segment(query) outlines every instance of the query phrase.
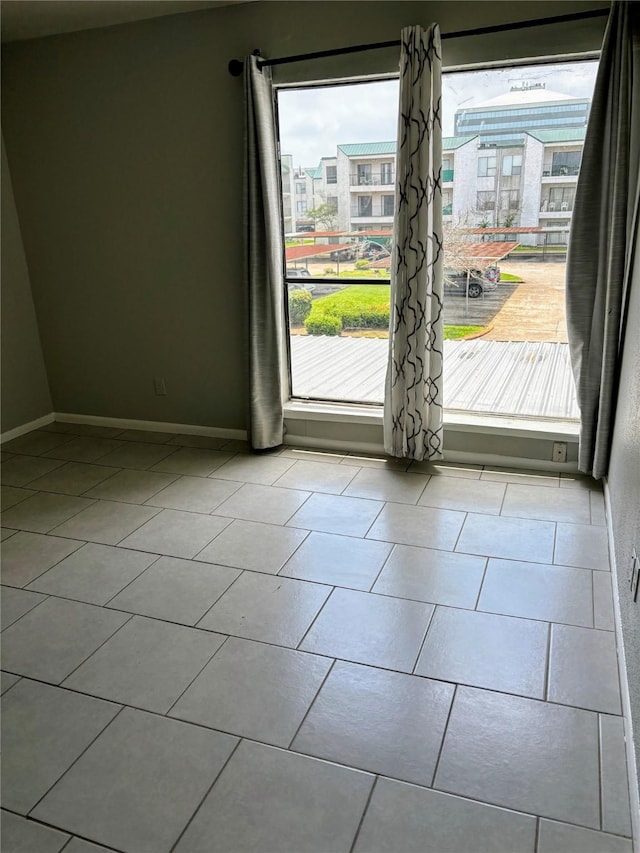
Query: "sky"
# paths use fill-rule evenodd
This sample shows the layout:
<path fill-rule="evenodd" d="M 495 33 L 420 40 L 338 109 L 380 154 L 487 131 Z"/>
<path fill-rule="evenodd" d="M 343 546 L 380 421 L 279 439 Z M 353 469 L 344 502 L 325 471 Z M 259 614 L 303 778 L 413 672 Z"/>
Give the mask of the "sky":
<path fill-rule="evenodd" d="M 335 156 L 337 144 L 395 140 L 397 132 L 398 80 L 382 81 L 299 90 L 293 89 L 280 90 L 278 98 L 281 150 L 283 154 L 292 154 L 295 166 L 315 167 L 322 156 Z M 596 73 L 597 62 L 582 62 L 464 72 L 443 73 L 443 136 L 454 136 L 454 114 L 458 109 L 472 107 L 499 95 L 507 94 L 512 87 L 523 83 L 545 83 L 546 89 L 576 97 L 591 97 Z"/>

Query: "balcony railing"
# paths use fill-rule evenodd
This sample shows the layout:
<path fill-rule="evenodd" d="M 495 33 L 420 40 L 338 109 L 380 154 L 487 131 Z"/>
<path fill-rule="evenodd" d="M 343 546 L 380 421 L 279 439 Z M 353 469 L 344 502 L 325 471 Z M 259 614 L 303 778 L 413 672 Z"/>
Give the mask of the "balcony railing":
<path fill-rule="evenodd" d="M 377 204 L 373 204 L 366 207 L 351 206 L 351 218 L 356 217 L 366 218 L 375 217 L 393 217 L 394 213 L 393 207 L 387 208 L 383 205 Z"/>
<path fill-rule="evenodd" d="M 548 163 L 547 166 L 543 171 L 543 177 L 556 177 L 577 176 L 579 173 L 579 166 L 571 166 L 565 165 L 552 167 Z"/>
<path fill-rule="evenodd" d="M 541 200 L 540 211 L 542 213 L 548 213 L 571 212 L 573 208 L 573 198 L 565 199 L 561 201 L 556 201 L 545 198 Z"/>
<path fill-rule="evenodd" d="M 454 169 L 446 169 L 442 171 L 442 182 L 452 182 L 454 179 Z"/>
<path fill-rule="evenodd" d="M 393 185 L 395 180 L 394 173 L 379 172 L 377 173 L 364 174 L 354 173 L 350 173 L 350 186 L 388 186 Z"/>

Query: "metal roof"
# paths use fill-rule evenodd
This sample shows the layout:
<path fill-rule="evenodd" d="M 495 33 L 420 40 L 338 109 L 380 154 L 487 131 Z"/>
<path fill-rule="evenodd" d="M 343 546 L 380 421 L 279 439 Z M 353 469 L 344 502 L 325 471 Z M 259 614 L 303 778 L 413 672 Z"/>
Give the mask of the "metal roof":
<path fill-rule="evenodd" d="M 511 234 L 532 233 L 536 233 L 542 230 L 540 226 L 530 226 L 526 227 L 520 226 L 514 226 L 510 227 L 498 227 L 476 228 L 462 229 L 469 233 L 474 234 Z"/>
<path fill-rule="evenodd" d="M 528 131 L 527 133 L 534 138 L 543 143 L 549 144 L 555 142 L 559 143 L 577 141 L 583 141 L 586 136 L 586 127 L 579 127 L 577 128 L 568 128 L 553 130 Z"/>
<path fill-rule="evenodd" d="M 477 339 L 465 341 L 444 341 L 444 408 L 450 410 L 522 417 L 578 420 L 579 416 L 570 361 L 568 344 L 544 342 L 505 342 Z M 319 399 L 382 403 L 389 343 L 386 339 L 292 335 L 291 340 L 291 357 L 295 396 Z"/>
<path fill-rule="evenodd" d="M 348 156 L 352 157 L 357 156 L 362 156 L 386 154 L 395 154 L 397 148 L 397 144 L 394 140 L 389 142 L 375 142 L 348 144 L 343 144 L 336 146 Z"/>
<path fill-rule="evenodd" d="M 472 135 L 464 136 L 442 137 L 442 147 L 443 151 L 456 149 L 476 138 L 477 135 Z"/>

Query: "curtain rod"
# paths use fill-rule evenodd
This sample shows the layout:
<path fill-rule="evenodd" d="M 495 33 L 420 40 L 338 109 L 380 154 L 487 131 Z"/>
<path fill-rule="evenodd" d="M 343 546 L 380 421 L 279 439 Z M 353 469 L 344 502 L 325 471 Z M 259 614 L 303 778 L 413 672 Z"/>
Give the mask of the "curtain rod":
<path fill-rule="evenodd" d="M 440 35 L 443 40 L 510 31 L 545 25 L 569 22 L 606 16 L 610 13 L 610 7 L 587 11 L 572 13 L 552 17 L 522 21 L 446 33 Z M 264 60 L 258 62 L 258 67 L 273 66 L 314 59 L 400 46 L 400 40 L 389 41 L 360 45 L 356 45 L 328 50 Z M 243 73 L 244 65 L 242 60 L 232 59 L 228 65 L 229 73 L 233 76 L 239 76 Z M 253 55 L 259 55 L 259 51 L 255 50 Z"/>

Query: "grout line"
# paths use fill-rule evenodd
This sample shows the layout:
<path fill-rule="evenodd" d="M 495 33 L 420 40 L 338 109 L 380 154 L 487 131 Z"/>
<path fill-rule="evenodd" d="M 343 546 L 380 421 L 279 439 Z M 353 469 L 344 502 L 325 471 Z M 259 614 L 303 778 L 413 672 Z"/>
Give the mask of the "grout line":
<path fill-rule="evenodd" d="M 447 716 L 437 757 L 432 776 L 430 788 L 434 790 L 438 771 L 444 747 L 445 740 L 447 735 L 455 701 L 456 699 L 459 685 L 455 684 L 449 709 Z"/>
<path fill-rule="evenodd" d="M 111 608 L 110 604 L 114 599 L 127 589 L 135 582 L 139 579 L 161 559 L 162 559 L 162 555 L 150 555 L 157 557 L 146 566 L 134 577 L 130 580 L 117 592 L 101 605 L 97 605 L 114 610 L 123 610 L 120 608 Z M 149 552 L 135 552 L 142 554 Z M 134 612 L 132 611 L 121 611 L 124 612 Z M 64 598 L 69 596 L 60 596 Z M 107 547 L 115 547 L 113 546 L 104 546 Z M 138 614 L 142 616 L 146 614 Z"/>
<path fill-rule="evenodd" d="M 300 648 L 309 633 L 312 629 L 335 592 L 337 588 L 335 585 L 324 584 L 327 588 L 331 587 L 331 591 L 327 595 L 323 603 L 307 628 L 299 642 L 295 647 L 296 650 L 301 650 Z"/>
<path fill-rule="evenodd" d="M 240 579 L 244 575 L 246 570 L 241 570 L 235 569 L 240 573 L 230 583 L 225 589 L 198 619 L 195 624 L 191 626 L 200 630 L 214 631 L 216 633 L 222 633 L 213 629 L 205 628 L 199 628 L 200 624 L 209 614 L 215 606 L 222 598 Z M 230 569 L 235 567 L 226 567 Z M 229 636 L 237 636 L 235 635 L 226 635 Z M 200 565 L 207 565 L 203 563 Z"/>
<path fill-rule="evenodd" d="M 308 716 L 320 693 L 324 687 L 338 660 L 326 657 L 331 661 L 327 671 L 321 683 L 315 693 L 313 698 L 308 707 L 300 723 L 296 729 L 294 734 L 290 739 L 286 748 L 287 750 L 291 750 L 292 745 L 300 732 Z"/>
<path fill-rule="evenodd" d="M 598 713 L 597 716 L 598 738 L 597 737 L 598 745 L 597 755 L 598 761 L 598 797 L 599 819 L 599 827 L 604 832 L 603 822 L 604 814 L 603 767 L 604 762 L 603 755 L 602 720 L 602 713 Z"/>
<path fill-rule="evenodd" d="M 438 605 L 433 605 L 433 609 L 427 621 L 425 631 L 419 646 L 419 649 L 410 672 L 413 675 L 420 659 L 428 634 L 435 617 L 435 615 Z"/>
<path fill-rule="evenodd" d="M 553 623 L 549 623 L 547 629 L 545 662 L 544 681 L 543 700 L 548 703 L 549 699 L 548 696 L 549 694 L 551 671 L 550 672 L 551 665 L 551 661 L 550 657 L 551 653 L 551 640 Z"/>
<path fill-rule="evenodd" d="M 44 794 L 30 808 L 26 815 L 22 815 L 28 817 L 33 812 L 49 793 L 69 772 L 109 727 L 122 713 L 126 707 L 120 703 L 115 703 L 111 702 L 111 704 L 120 704 L 120 707 L 109 721 L 105 725 L 90 741 L 58 778 L 49 786 Z"/>
<path fill-rule="evenodd" d="M 473 610 L 477 612 L 483 612 L 478 610 L 479 605 L 483 587 L 488 569 L 489 563 L 489 557 L 485 558 L 485 563 L 483 571 L 481 580 L 479 585 L 478 592 Z"/>
<path fill-rule="evenodd" d="M 595 576 L 593 569 L 591 572 L 591 581 L 592 603 L 592 626 L 595 630 L 597 628 L 596 621 L 596 599 Z"/>
<path fill-rule="evenodd" d="M 227 643 L 230 638 L 230 635 L 219 635 L 224 637 L 222 642 L 187 685 L 180 693 L 163 715 L 168 717 L 175 706 L 198 678 L 213 659 Z"/>
<path fill-rule="evenodd" d="M 169 853 L 173 853 L 195 818 L 203 804 L 208 797 L 217 782 L 223 773 L 244 739 L 240 737 L 234 736 L 238 738 L 237 742 L 231 751 L 228 757 L 216 775 L 195 809 L 179 834 L 174 843 L 171 847 Z"/>
<path fill-rule="evenodd" d="M 107 643 L 132 620 L 135 616 L 131 614 L 125 614 L 129 617 L 117 628 L 97 647 L 73 669 L 63 677 L 62 681 L 56 684 L 55 686 L 59 686 L 72 676 L 76 671 L 86 663 Z M 118 611 L 112 610 L 113 613 L 123 613 L 123 611 Z M 104 700 L 107 701 L 116 701 L 114 700 Z M 86 605 L 89 606 L 96 606 L 94 605 Z"/>
<path fill-rule="evenodd" d="M 362 828 L 365 818 L 367 812 L 371 802 L 379 778 L 379 776 L 375 774 L 374 779 L 359 822 L 351 845 L 349 849 L 349 853 L 354 853 L 358 838 Z"/>
<path fill-rule="evenodd" d="M 397 547 L 397 545 L 393 543 L 385 543 L 391 545 L 391 546 L 387 555 L 382 562 L 381 566 L 377 573 L 375 578 L 368 590 L 363 590 L 371 594 L 379 594 L 377 593 L 373 593 L 373 590 L 377 583 L 383 571 Z M 383 540 L 366 540 L 372 542 L 378 541 L 379 542 Z"/>
<path fill-rule="evenodd" d="M 540 833 L 540 817 L 536 815 L 535 824 L 534 849 L 534 853 L 539 853 Z"/>

